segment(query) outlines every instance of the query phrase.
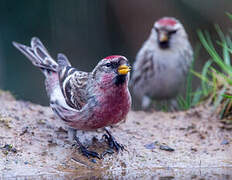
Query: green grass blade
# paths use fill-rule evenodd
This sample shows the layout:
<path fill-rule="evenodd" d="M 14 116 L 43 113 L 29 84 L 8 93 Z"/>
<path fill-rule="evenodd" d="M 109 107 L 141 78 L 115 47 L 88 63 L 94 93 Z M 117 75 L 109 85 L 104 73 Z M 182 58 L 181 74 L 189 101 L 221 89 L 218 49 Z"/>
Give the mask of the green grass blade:
<path fill-rule="evenodd" d="M 208 60 L 205 64 L 202 71 L 202 76 L 206 79 L 208 79 L 207 75 L 209 71 L 209 67 L 212 65 L 212 61 L 210 60 Z M 206 95 L 208 95 L 209 91 L 208 93 L 208 83 L 205 83 L 203 80 L 201 85 L 202 85 L 203 94 Z"/>
<path fill-rule="evenodd" d="M 232 51 L 232 43 L 231 39 L 227 34 L 226 38 L 226 42 L 228 46 L 228 50 L 231 49 Z"/>
<path fill-rule="evenodd" d="M 181 110 L 185 110 L 187 105 L 186 106 L 186 102 L 182 96 L 178 96 L 177 100 L 179 107 Z"/>
<path fill-rule="evenodd" d="M 192 100 L 192 106 L 196 106 L 201 100 L 203 93 L 201 89 L 200 91 L 198 87 L 198 90 L 195 92 L 194 92 Z"/>
<path fill-rule="evenodd" d="M 223 53 L 223 57 L 225 64 L 230 66 L 230 57 L 227 44 L 225 43 L 224 42 Z"/>
<path fill-rule="evenodd" d="M 223 94 L 221 95 L 226 98 L 232 99 L 232 96 L 231 95 Z"/>
<path fill-rule="evenodd" d="M 198 35 L 200 39 L 200 40 L 205 48 L 208 52 L 212 58 L 213 61 L 224 71 L 231 76 L 232 76 L 232 72 L 230 67 L 226 66 L 224 62 L 218 54 L 214 48 L 212 44 L 212 42 L 209 37 L 209 35 L 210 34 L 206 33 L 206 38 L 205 37 L 203 33 L 201 32 L 203 31 L 198 31 Z M 207 41 L 206 39 L 207 38 Z"/>
<path fill-rule="evenodd" d="M 231 53 L 232 53 L 232 49 L 231 52 L 230 51 L 229 46 L 228 48 L 227 44 L 225 40 L 222 44 L 222 42 L 217 42 L 217 44 L 218 44 L 222 47 L 223 53 L 223 58 L 225 63 L 228 67 L 229 68 L 232 70 L 232 68 L 229 66 L 231 65 L 230 60 L 230 53 Z"/>
<path fill-rule="evenodd" d="M 226 12 L 226 14 L 230 19 L 232 22 L 232 14 L 228 12 Z"/>
<path fill-rule="evenodd" d="M 217 107 L 219 106 L 223 99 L 223 94 L 225 94 L 226 88 L 223 88 L 218 94 L 216 99 L 214 103 L 213 109 L 216 110 Z"/>
<path fill-rule="evenodd" d="M 216 23 L 215 28 L 222 42 L 225 42 L 226 40 L 225 36 L 221 29 L 219 25 L 217 25 Z"/>

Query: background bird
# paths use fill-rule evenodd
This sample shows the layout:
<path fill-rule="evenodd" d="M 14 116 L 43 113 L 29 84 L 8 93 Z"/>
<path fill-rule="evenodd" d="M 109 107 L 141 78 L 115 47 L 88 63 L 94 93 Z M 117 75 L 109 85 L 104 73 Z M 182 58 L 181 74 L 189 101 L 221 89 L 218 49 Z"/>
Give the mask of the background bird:
<path fill-rule="evenodd" d="M 126 118 L 126 116 L 129 111 L 131 104 L 131 97 L 128 88 L 128 76 L 130 68 L 128 61 L 124 56 L 116 55 L 107 57 L 101 60 L 93 70 L 92 72 L 87 72 L 79 71 L 75 68 L 72 67 L 66 56 L 62 54 L 58 54 L 58 61 L 56 62 L 50 55 L 42 43 L 38 38 L 34 37 L 31 41 L 31 47 L 30 47 L 14 42 L 13 45 L 25 55 L 33 64 L 41 69 L 45 76 L 45 84 L 47 93 L 50 100 L 50 105 L 53 111 L 69 126 L 75 129 L 82 130 L 93 130 L 115 124 Z M 111 148 L 115 148 L 116 150 L 123 149 L 123 146 L 116 142 L 114 138 L 106 128 L 107 134 L 103 136 L 107 139 Z M 79 145 L 82 153 L 86 156 L 91 156 L 100 158 L 99 154 L 95 152 L 87 150 L 82 144 L 76 136 L 74 137 Z"/>
<path fill-rule="evenodd" d="M 164 17 L 156 21 L 152 29 L 149 38 L 145 42 L 142 47 L 137 54 L 135 62 L 133 66 L 133 72 L 131 81 L 131 85 L 133 89 L 134 94 L 138 99 L 141 103 L 142 109 L 147 109 L 151 107 L 152 100 L 161 101 L 166 100 L 170 100 L 171 104 L 171 107 L 176 109 L 177 104 L 175 100 L 176 97 L 181 90 L 186 79 L 186 77 L 193 59 L 193 52 L 186 32 L 183 26 L 177 19 L 170 17 Z"/>

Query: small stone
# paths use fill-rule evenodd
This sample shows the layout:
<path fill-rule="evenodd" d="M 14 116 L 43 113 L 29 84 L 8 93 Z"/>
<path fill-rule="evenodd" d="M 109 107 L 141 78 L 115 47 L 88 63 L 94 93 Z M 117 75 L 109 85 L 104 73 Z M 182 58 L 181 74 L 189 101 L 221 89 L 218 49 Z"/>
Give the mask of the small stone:
<path fill-rule="evenodd" d="M 229 144 L 229 141 L 226 139 L 224 139 L 221 143 L 221 145 L 225 145 Z"/>
<path fill-rule="evenodd" d="M 187 127 L 187 131 L 188 130 L 196 129 L 196 125 L 195 124 L 191 124 L 191 125 Z"/>
<path fill-rule="evenodd" d="M 38 114 L 44 114 L 44 111 L 42 110 L 38 110 Z"/>
<path fill-rule="evenodd" d="M 3 154 L 8 154 L 8 152 L 10 152 L 17 153 L 17 149 L 12 146 L 14 145 L 10 144 L 5 144 L 3 148 L 2 146 L 0 149 L 1 149 L 6 152 Z"/>
<path fill-rule="evenodd" d="M 158 180 L 171 180 L 176 178 L 173 176 L 162 176 L 158 178 L 160 179 Z"/>
<path fill-rule="evenodd" d="M 17 149 L 16 148 L 12 148 L 11 150 L 12 151 L 10 152 L 17 153 Z"/>
<path fill-rule="evenodd" d="M 22 132 L 20 133 L 20 137 L 21 136 L 28 132 L 28 128 L 30 127 L 27 126 L 23 128 L 22 127 Z"/>
<path fill-rule="evenodd" d="M 191 151 L 197 152 L 197 148 L 191 147 Z"/>
<path fill-rule="evenodd" d="M 98 162 L 94 159 L 89 160 L 93 163 L 97 163 Z"/>
<path fill-rule="evenodd" d="M 160 145 L 160 149 L 163 150 L 171 152 L 176 150 L 172 148 L 167 145 Z"/>
<path fill-rule="evenodd" d="M 156 143 L 154 142 L 149 144 L 144 145 L 145 148 L 148 149 L 155 149 L 156 147 Z"/>

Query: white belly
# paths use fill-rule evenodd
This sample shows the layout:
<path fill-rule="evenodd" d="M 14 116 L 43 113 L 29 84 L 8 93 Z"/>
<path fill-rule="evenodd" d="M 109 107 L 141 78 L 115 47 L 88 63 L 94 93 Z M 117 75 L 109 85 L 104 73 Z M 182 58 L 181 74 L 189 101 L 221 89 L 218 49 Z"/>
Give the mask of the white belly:
<path fill-rule="evenodd" d="M 177 96 L 177 95 L 183 86 L 183 84 L 185 80 L 184 74 L 180 71 L 179 71 L 177 67 L 172 67 L 166 66 L 166 68 L 165 68 L 158 73 L 155 74 L 157 75 L 153 77 L 148 81 L 151 81 L 152 86 L 147 87 L 145 91 L 146 94 L 151 97 L 155 99 L 169 99 L 174 97 Z"/>
<path fill-rule="evenodd" d="M 186 60 L 181 58 L 165 59 L 165 57 L 162 57 L 162 59 L 158 57 L 154 57 L 155 59 L 153 63 L 153 73 L 149 74 L 149 76 L 148 76 L 136 84 L 134 88 L 134 91 L 137 96 L 141 98 L 145 95 L 150 97 L 154 99 L 160 100 L 173 98 L 178 95 L 178 94 L 183 87 L 186 77 L 186 73 L 188 70 L 188 64 L 186 64 Z"/>

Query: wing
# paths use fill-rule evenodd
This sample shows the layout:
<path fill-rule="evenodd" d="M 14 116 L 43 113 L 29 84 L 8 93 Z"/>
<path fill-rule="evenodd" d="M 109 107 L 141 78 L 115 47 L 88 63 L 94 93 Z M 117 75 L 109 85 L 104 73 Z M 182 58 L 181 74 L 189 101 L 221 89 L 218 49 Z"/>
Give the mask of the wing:
<path fill-rule="evenodd" d="M 153 60 L 152 53 L 149 53 L 147 50 L 143 49 L 142 48 L 136 57 L 136 59 L 133 68 L 133 72 L 131 82 L 132 86 L 133 86 L 138 83 L 141 79 L 146 79 L 150 77 L 150 76 L 154 76 L 154 65 Z"/>
<path fill-rule="evenodd" d="M 33 37 L 31 41 L 31 47 L 15 42 L 13 42 L 13 45 L 30 60 L 33 64 L 41 69 L 45 74 L 45 75 L 50 71 L 57 71 L 57 64 L 50 55 L 47 50 L 44 46 L 42 42 L 37 37 Z"/>
<path fill-rule="evenodd" d="M 178 57 L 177 55 L 176 59 L 177 57 L 176 62 L 178 62 L 177 66 L 178 66 L 179 71 L 181 71 L 181 73 L 182 73 L 184 77 L 188 77 L 187 76 L 190 72 L 191 74 L 190 69 L 193 64 L 194 57 L 193 56 L 193 51 L 191 45 L 188 43 L 186 43 L 184 48 L 178 52 Z"/>
<path fill-rule="evenodd" d="M 189 70 L 192 64 L 194 57 L 193 58 L 193 53 L 192 48 L 190 44 L 188 44 L 188 47 L 183 50 L 180 55 L 181 55 L 183 60 L 184 60 L 182 63 L 183 68 L 182 68 L 184 76 L 185 74 L 186 76 L 189 72 Z"/>
<path fill-rule="evenodd" d="M 89 77 L 89 73 L 85 72 L 79 71 L 75 68 L 71 67 L 71 66 L 67 58 L 63 54 L 59 54 L 58 57 L 59 71 L 59 76 L 60 86 L 66 102 L 69 106 L 75 109 L 80 110 L 81 110 L 83 106 L 87 103 L 87 95 L 86 88 Z"/>

